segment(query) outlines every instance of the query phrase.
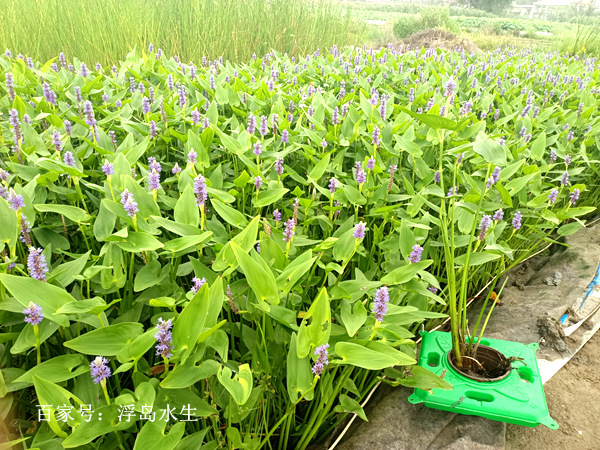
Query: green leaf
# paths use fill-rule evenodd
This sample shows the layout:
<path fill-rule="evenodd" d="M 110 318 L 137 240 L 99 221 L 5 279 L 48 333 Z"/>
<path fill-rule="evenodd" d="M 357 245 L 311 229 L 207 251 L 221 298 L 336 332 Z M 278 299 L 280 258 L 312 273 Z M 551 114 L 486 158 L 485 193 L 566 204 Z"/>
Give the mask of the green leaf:
<path fill-rule="evenodd" d="M 276 281 L 272 272 L 259 255 L 255 251 L 252 258 L 235 242 L 231 241 L 231 247 L 240 266 L 243 271 L 247 281 L 250 286 L 259 300 L 266 301 L 273 304 L 279 304 L 279 295 Z"/>
<path fill-rule="evenodd" d="M 156 332 L 156 328 L 151 328 L 144 333 L 137 336 L 121 348 L 117 354 L 116 357 L 119 362 L 123 364 L 137 360 L 143 356 L 156 342 L 155 336 Z"/>
<path fill-rule="evenodd" d="M 141 429 L 135 441 L 133 450 L 171 450 L 175 448 L 183 436 L 185 431 L 186 422 L 179 422 L 171 427 L 168 434 L 164 434 L 165 428 L 167 425 L 167 421 L 161 420 L 156 420 L 154 421 L 147 421 L 146 423 Z"/>
<path fill-rule="evenodd" d="M 312 349 L 324 344 L 328 342 L 331 331 L 331 309 L 328 294 L 326 288 L 322 288 L 316 299 L 315 299 L 306 313 L 299 328 L 297 346 L 297 357 L 302 358 L 308 356 Z M 311 319 L 310 324 L 307 323 Z"/>
<path fill-rule="evenodd" d="M 99 355 L 108 357 L 117 355 L 122 348 L 129 342 L 133 341 L 136 336 L 140 335 L 143 331 L 143 325 L 139 323 L 127 322 L 123 322 L 90 331 L 74 339 L 64 342 L 64 346 L 80 353 L 94 356 Z"/>
<path fill-rule="evenodd" d="M 555 213 L 550 210 L 546 209 L 545 209 L 541 211 L 541 215 L 544 219 L 557 225 L 561 222 L 560 221 L 556 215 Z"/>
<path fill-rule="evenodd" d="M 93 226 L 94 237 L 99 241 L 104 241 L 107 237 L 111 235 L 114 229 L 117 217 L 117 216 L 110 211 L 106 205 L 107 200 L 104 198 L 100 204 L 99 211 Z"/>
<path fill-rule="evenodd" d="M 368 420 L 365 413 L 363 409 L 358 402 L 354 399 L 345 394 L 341 394 L 338 399 L 339 399 L 339 404 L 334 408 L 334 412 L 342 413 L 347 412 L 355 413 L 357 415 L 365 421 L 369 421 Z"/>
<path fill-rule="evenodd" d="M 366 346 L 351 342 L 338 342 L 335 346 L 335 351 L 338 356 L 342 358 L 340 364 L 348 364 L 364 368 L 370 370 L 379 370 L 397 365 L 407 365 L 417 363 L 414 359 L 386 344 L 379 342 L 371 342 Z"/>
<path fill-rule="evenodd" d="M 257 236 L 260 216 L 256 216 L 247 226 L 222 248 L 215 258 L 212 268 L 215 271 L 221 271 L 226 269 L 233 270 L 238 266 L 238 261 L 231 247 L 232 242 L 237 244 L 247 253 L 255 244 Z"/>
<path fill-rule="evenodd" d="M 253 201 L 254 207 L 259 208 L 270 205 L 275 202 L 281 199 L 289 190 L 284 188 L 279 188 L 275 189 L 269 189 L 265 191 L 260 192 L 257 199 Z"/>
<path fill-rule="evenodd" d="M 99 437 L 112 432 L 118 432 L 131 427 L 132 423 L 119 419 L 120 407 L 115 404 L 103 406 L 93 411 L 92 418 L 88 421 L 84 421 L 76 427 L 68 438 L 65 434 L 65 440 L 60 444 L 65 448 L 77 448 L 89 443 Z"/>
<path fill-rule="evenodd" d="M 199 381 L 211 377 L 217 373 L 220 365 L 217 361 L 210 359 L 204 361 L 200 361 L 201 358 L 194 358 L 190 357 L 182 364 L 177 365 L 160 384 L 161 387 L 167 389 L 183 389 L 193 385 Z M 201 357 L 203 355 L 197 355 Z"/>
<path fill-rule="evenodd" d="M 196 293 L 192 299 L 185 307 L 179 315 L 173 326 L 173 338 L 174 350 L 177 356 L 181 354 L 183 363 L 195 346 L 199 336 L 205 323 L 209 306 L 208 295 L 209 294 L 208 285 L 205 283 Z"/>
<path fill-rule="evenodd" d="M 333 256 L 336 261 L 341 261 L 345 262 L 350 258 L 354 251 L 356 244 L 356 238 L 353 237 L 353 229 L 350 229 L 343 234 L 338 240 L 335 244 L 333 250 Z"/>
<path fill-rule="evenodd" d="M 163 245 L 156 237 L 144 232 L 136 232 L 130 231 L 126 239 L 116 243 L 118 247 L 125 251 L 135 253 L 152 250 L 156 250 L 163 247 Z"/>
<path fill-rule="evenodd" d="M 69 327 L 69 319 L 64 315 L 56 312 L 64 305 L 75 300 L 68 292 L 61 288 L 32 278 L 18 276 L 5 274 L 0 274 L 0 281 L 24 308 L 28 307 L 30 301 L 42 307 L 44 318 L 65 327 Z"/>
<path fill-rule="evenodd" d="M 19 226 L 16 213 L 8 204 L 8 203 L 5 199 L 0 197 L 0 222 L 2 225 L 0 228 L 0 242 L 8 245 L 9 248 L 16 246 L 19 234 Z"/>
<path fill-rule="evenodd" d="M 73 378 L 90 371 L 89 362 L 82 354 L 67 354 L 56 356 L 51 359 L 33 367 L 24 374 L 14 380 L 13 383 L 22 383 L 33 384 L 33 375 L 38 375 L 48 381 L 55 383 L 59 383 Z"/>
<path fill-rule="evenodd" d="M 501 254 L 485 252 L 475 252 L 470 255 L 469 262 L 469 267 L 485 264 L 485 263 L 501 258 L 502 256 Z M 460 267 L 464 265 L 466 260 L 466 253 L 455 258 L 455 264 Z"/>
<path fill-rule="evenodd" d="M 188 184 L 185 188 L 179 199 L 178 199 L 174 209 L 174 216 L 175 222 L 188 225 L 194 227 L 198 227 L 200 219 L 200 214 L 193 191 L 192 185 Z"/>
<path fill-rule="evenodd" d="M 502 167 L 507 164 L 506 153 L 505 155 L 504 147 L 500 145 L 498 141 L 492 139 L 486 138 L 475 143 L 473 147 L 474 151 L 481 156 L 488 162 Z"/>
<path fill-rule="evenodd" d="M 55 281 L 63 287 L 66 287 L 74 281 L 75 275 L 79 275 L 85 266 L 91 253 L 91 250 L 74 260 L 64 263 L 55 268 L 47 274 L 47 279 L 49 283 Z"/>
<path fill-rule="evenodd" d="M 191 247 L 195 247 L 206 242 L 213 236 L 212 232 L 208 231 L 203 233 L 199 235 L 187 236 L 179 238 L 174 239 L 165 243 L 164 246 L 164 250 L 168 252 L 179 252 Z"/>
<path fill-rule="evenodd" d="M 417 389 L 429 390 L 434 389 L 452 390 L 454 386 L 427 369 L 417 365 L 414 365 L 409 367 L 405 367 L 402 371 L 392 368 L 385 369 L 385 374 L 388 378 L 393 379 L 401 385 Z"/>
<path fill-rule="evenodd" d="M 244 215 L 244 214 L 220 201 L 215 199 L 211 199 L 211 203 L 218 215 L 231 225 L 237 228 L 243 228 L 247 226 L 248 222 Z"/>
<path fill-rule="evenodd" d="M 217 373 L 217 377 L 219 381 L 231 395 L 236 404 L 243 405 L 248 399 L 252 391 L 253 383 L 252 372 L 248 364 L 244 364 L 239 366 L 238 372 L 232 377 L 233 371 L 228 367 L 224 366 L 220 367 Z"/>
<path fill-rule="evenodd" d="M 367 310 L 361 301 L 357 301 L 353 304 L 347 300 L 343 300 L 341 306 L 341 318 L 349 336 L 351 337 L 355 336 L 358 330 L 360 329 L 367 319 Z"/>
<path fill-rule="evenodd" d="M 319 162 L 313 167 L 308 176 L 317 182 L 322 177 L 326 170 L 329 164 L 330 160 L 330 154 L 328 153 L 321 157 Z"/>
<path fill-rule="evenodd" d="M 309 391 L 312 386 L 313 380 L 313 376 L 311 369 L 310 359 L 307 357 L 300 358 L 297 354 L 297 337 L 296 333 L 292 333 L 290 344 L 287 356 L 287 376 L 286 381 L 288 394 L 290 398 L 291 402 L 295 403 L 301 395 Z M 315 396 L 312 391 L 305 396 L 306 400 L 310 401 Z"/>
<path fill-rule="evenodd" d="M 37 211 L 42 212 L 47 212 L 56 213 L 62 215 L 76 223 L 89 222 L 90 217 L 83 209 L 73 206 L 66 205 L 52 204 L 35 204 L 34 206 Z"/>
<path fill-rule="evenodd" d="M 405 283 L 411 280 L 422 270 L 424 270 L 432 264 L 433 260 L 426 260 L 415 263 L 410 263 L 404 266 L 398 268 L 389 273 L 380 279 L 381 283 L 387 285 L 393 285 Z"/>
<path fill-rule="evenodd" d="M 531 145 L 530 151 L 530 155 L 533 160 L 540 161 L 546 151 L 546 133 L 542 132 L 535 140 Z"/>
<path fill-rule="evenodd" d="M 397 107 L 402 111 L 424 123 L 432 128 L 436 130 L 442 129 L 455 130 L 459 128 L 464 120 L 460 122 L 456 122 L 438 115 L 428 114 L 422 114 L 416 113 L 404 107 Z"/>
<path fill-rule="evenodd" d="M 192 226 L 180 223 L 175 222 L 165 218 L 158 216 L 152 216 L 152 218 L 157 224 L 165 229 L 174 233 L 181 236 L 186 236 L 199 235 L 204 232 L 196 226 Z"/>
<path fill-rule="evenodd" d="M 284 293 L 289 292 L 293 287 L 308 271 L 312 266 L 317 257 L 312 257 L 312 250 L 308 250 L 294 259 L 283 271 L 276 279 L 277 285 Z"/>

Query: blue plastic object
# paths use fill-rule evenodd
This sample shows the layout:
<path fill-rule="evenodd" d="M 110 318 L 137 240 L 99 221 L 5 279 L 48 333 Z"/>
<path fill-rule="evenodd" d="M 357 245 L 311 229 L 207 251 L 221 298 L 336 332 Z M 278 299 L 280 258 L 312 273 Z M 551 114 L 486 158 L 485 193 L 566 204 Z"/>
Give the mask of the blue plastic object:
<path fill-rule="evenodd" d="M 494 420 L 532 427 L 542 424 L 552 429 L 557 429 L 558 425 L 549 415 L 535 353 L 538 347 L 537 343 L 526 345 L 514 342 L 483 338 L 480 343 L 502 352 L 507 358 L 514 357 L 524 359 L 514 361 L 510 375 L 500 381 L 486 382 L 479 382 L 466 377 L 452 367 L 447 356 L 452 346 L 450 333 L 436 331 L 431 332 L 421 331 L 422 338 L 419 365 L 437 374 L 454 386 L 453 390 L 434 389 L 430 391 L 416 389 L 409 399 L 412 404 L 422 403 L 428 407 L 462 414 L 482 416 Z"/>

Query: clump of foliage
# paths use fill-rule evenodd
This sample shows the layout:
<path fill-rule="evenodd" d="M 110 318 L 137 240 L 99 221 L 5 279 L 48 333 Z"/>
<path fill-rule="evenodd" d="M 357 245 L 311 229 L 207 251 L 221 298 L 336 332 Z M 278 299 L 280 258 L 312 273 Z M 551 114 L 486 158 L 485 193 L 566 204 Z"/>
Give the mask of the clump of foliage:
<path fill-rule="evenodd" d="M 414 334 L 419 326 L 450 315 L 456 350 L 461 356 L 486 322 L 470 330 L 464 315 L 468 296 L 558 237 L 578 231 L 599 200 L 597 96 L 600 92 L 593 59 L 507 50 L 470 55 L 459 49 L 451 51 L 399 48 L 332 48 L 298 58 L 275 52 L 234 65 L 222 59 L 185 62 L 152 46 L 145 53 L 131 53 L 121 65 L 92 67 L 62 54 L 44 64 L 9 51 L 1 58 L 0 140 L 0 419 L 19 418 L 5 431 L 33 447 L 148 448 L 304 448 L 327 437 L 348 413 L 365 417 L 360 404 L 386 367 L 404 366 L 396 382 L 412 387 L 449 389 L 449 384 L 415 365 Z"/>
<path fill-rule="evenodd" d="M 448 8 L 424 8 L 418 14 L 403 16 L 395 23 L 393 28 L 394 34 L 398 39 L 402 39 L 412 35 L 421 30 L 426 29 L 440 29 L 455 32 L 459 32 L 459 27 L 450 17 Z"/>

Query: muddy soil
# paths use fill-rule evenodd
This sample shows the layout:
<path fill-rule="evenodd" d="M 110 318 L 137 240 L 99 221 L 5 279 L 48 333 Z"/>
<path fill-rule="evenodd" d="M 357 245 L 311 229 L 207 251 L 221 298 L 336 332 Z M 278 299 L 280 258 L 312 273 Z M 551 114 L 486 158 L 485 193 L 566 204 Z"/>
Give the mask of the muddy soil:
<path fill-rule="evenodd" d="M 551 415 L 561 427 L 557 430 L 551 430 L 543 426 L 530 428 L 514 425 L 507 425 L 505 446 L 506 450 L 545 450 L 549 449 L 594 450 L 600 449 L 600 332 L 597 332 L 584 346 L 571 361 L 544 385 L 548 407 Z"/>

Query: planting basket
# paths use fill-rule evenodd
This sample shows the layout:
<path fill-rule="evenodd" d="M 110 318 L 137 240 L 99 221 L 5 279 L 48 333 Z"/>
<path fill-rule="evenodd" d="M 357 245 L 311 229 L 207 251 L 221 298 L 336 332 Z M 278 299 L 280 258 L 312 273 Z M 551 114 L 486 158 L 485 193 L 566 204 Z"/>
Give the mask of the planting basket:
<path fill-rule="evenodd" d="M 452 346 L 450 333 L 437 331 L 429 333 L 423 330 L 419 361 L 419 365 L 440 376 L 444 375 L 444 379 L 455 387 L 451 390 L 435 389 L 431 391 L 416 389 L 408 399 L 412 404 L 422 403 L 428 407 L 466 415 L 475 415 L 499 421 L 532 427 L 542 424 L 552 429 L 558 429 L 558 424 L 550 417 L 535 354 L 538 347 L 537 342 L 526 345 L 515 342 L 483 338 L 481 344 L 498 350 L 508 358 L 512 357 L 523 358 L 512 363 L 513 369 L 509 376 L 498 381 L 486 382 L 479 382 L 468 378 L 453 368 L 447 356 Z"/>

